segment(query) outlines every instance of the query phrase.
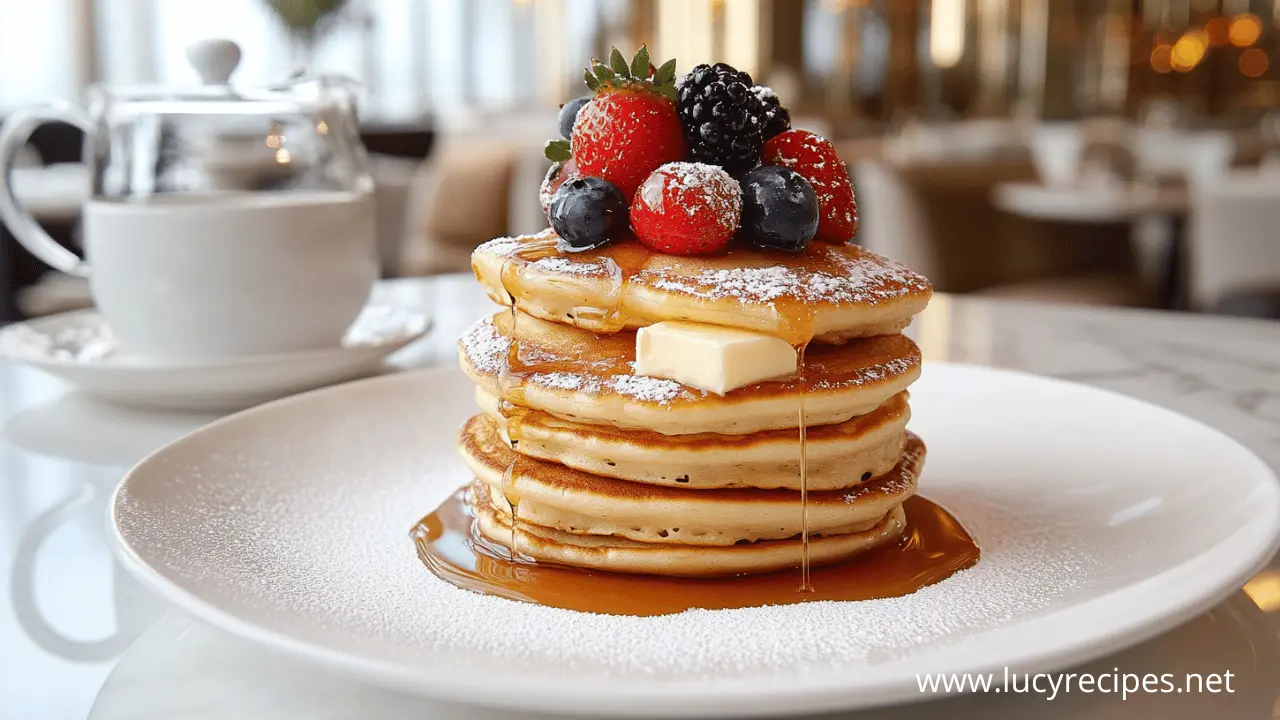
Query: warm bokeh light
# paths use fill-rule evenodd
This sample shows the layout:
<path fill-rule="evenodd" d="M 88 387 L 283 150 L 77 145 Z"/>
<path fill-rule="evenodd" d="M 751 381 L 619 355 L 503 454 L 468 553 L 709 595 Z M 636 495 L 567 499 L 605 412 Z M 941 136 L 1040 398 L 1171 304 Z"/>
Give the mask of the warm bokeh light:
<path fill-rule="evenodd" d="M 1252 45 L 1260 38 L 1262 30 L 1262 22 L 1257 16 L 1250 13 L 1243 13 L 1233 17 L 1229 26 L 1229 42 L 1238 47 L 1247 47 Z"/>
<path fill-rule="evenodd" d="M 1153 70 L 1158 73 L 1166 74 L 1172 71 L 1171 57 L 1172 51 L 1172 46 L 1162 43 L 1154 47 L 1151 52 L 1150 59 L 1150 63 Z"/>
<path fill-rule="evenodd" d="M 1280 608 L 1280 574 L 1275 570 L 1264 570 L 1257 575 L 1244 586 L 1243 590 L 1258 607 L 1266 613 Z"/>
<path fill-rule="evenodd" d="M 1245 76 L 1251 78 L 1257 78 L 1265 74 L 1269 66 L 1269 59 L 1266 52 L 1258 48 L 1248 48 L 1243 51 L 1240 56 L 1238 62 L 1239 71 Z"/>
<path fill-rule="evenodd" d="M 1216 16 L 1207 21 L 1204 28 L 1210 47 L 1223 47 L 1229 43 L 1229 23 L 1224 17 Z"/>
<path fill-rule="evenodd" d="M 1173 69 L 1180 72 L 1187 72 L 1194 68 L 1203 58 L 1207 49 L 1207 42 L 1203 32 L 1190 31 L 1184 34 L 1173 46 L 1171 52 L 1170 63 Z"/>
<path fill-rule="evenodd" d="M 965 31 L 966 13 L 964 0 L 933 0 L 930 21 L 930 57 L 936 67 L 947 68 L 955 66 L 963 56 L 965 41 Z"/>
<path fill-rule="evenodd" d="M 287 164 L 291 162 L 291 155 L 288 149 L 282 148 L 275 152 L 274 157 L 275 161 L 279 164 Z"/>

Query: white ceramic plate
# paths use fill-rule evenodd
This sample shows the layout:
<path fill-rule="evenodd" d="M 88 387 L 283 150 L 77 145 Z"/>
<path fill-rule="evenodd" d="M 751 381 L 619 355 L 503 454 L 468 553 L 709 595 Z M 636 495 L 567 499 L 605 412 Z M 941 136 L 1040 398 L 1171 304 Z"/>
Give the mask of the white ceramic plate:
<path fill-rule="evenodd" d="M 931 363 L 913 390 L 914 427 L 931 447 L 921 492 L 951 509 L 974 534 L 984 553 L 978 566 L 906 598 L 858 603 L 821 603 L 645 618 L 583 615 L 468 593 L 439 581 L 419 564 L 408 536 L 411 525 L 469 478 L 452 447 L 456 428 L 472 410 L 470 384 L 455 370 L 437 370 L 368 380 L 284 400 L 220 421 L 156 453 L 133 470 L 116 493 L 111 514 L 116 547 L 127 568 L 191 615 L 239 635 L 377 683 L 446 699 L 529 710 L 594 715 L 700 716 L 781 713 L 857 707 L 919 699 L 918 672 L 1037 672 L 1082 662 L 1137 642 L 1201 613 L 1235 589 L 1274 553 L 1280 528 L 1280 491 L 1265 464 L 1226 436 L 1169 411 L 1112 393 L 1029 375 Z"/>
<path fill-rule="evenodd" d="M 357 319 L 340 345 L 326 349 L 205 361 L 165 362 L 132 355 L 121 349 L 104 318 L 95 310 L 72 311 L 17 324 L 0 330 L 0 357 L 39 368 L 67 382 L 87 394 L 118 403 L 146 407 L 191 410 L 220 410 L 237 409 L 372 373 L 383 359 L 424 335 L 432 323 L 423 311 L 371 304 Z"/>

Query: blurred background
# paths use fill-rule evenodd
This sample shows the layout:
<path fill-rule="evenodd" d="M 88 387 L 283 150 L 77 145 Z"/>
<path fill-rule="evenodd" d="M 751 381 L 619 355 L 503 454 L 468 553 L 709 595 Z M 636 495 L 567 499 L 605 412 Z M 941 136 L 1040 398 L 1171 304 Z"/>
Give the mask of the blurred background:
<path fill-rule="evenodd" d="M 927 273 L 939 290 L 1046 301 L 1280 317 L 1280 110 L 1280 0 L 442 0 L 0 0 L 0 119 L 17 107 L 59 99 L 79 100 L 92 83 L 190 85 L 199 81 L 184 56 L 190 42 L 225 37 L 239 43 L 244 56 L 232 83 L 249 87 L 282 81 L 299 69 L 347 74 L 364 84 L 360 128 L 373 160 L 383 272 L 390 277 L 467 270 L 470 248 L 492 237 L 544 228 L 536 190 L 547 166 L 539 148 L 555 135 L 558 105 L 585 92 L 580 76 L 587 59 L 648 44 L 655 58 L 677 57 L 680 72 L 705 61 L 726 61 L 776 89 L 796 124 L 834 140 L 854 179 L 862 220 L 858 241 Z M 53 125 L 39 130 L 14 174 L 20 197 L 52 234 L 74 247 L 86 182 L 78 160 L 82 139 L 72 127 Z M 7 236 L 0 237 L 0 321 L 64 310 L 87 302 L 80 282 L 45 271 Z"/>

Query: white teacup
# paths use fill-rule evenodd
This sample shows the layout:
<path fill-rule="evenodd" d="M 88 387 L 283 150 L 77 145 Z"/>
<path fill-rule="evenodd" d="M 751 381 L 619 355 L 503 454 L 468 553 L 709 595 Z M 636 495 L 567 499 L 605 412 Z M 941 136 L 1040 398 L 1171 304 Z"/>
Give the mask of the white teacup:
<path fill-rule="evenodd" d="M 193 61 L 205 84 L 196 89 L 91 87 L 86 110 L 66 103 L 13 111 L 0 128 L 0 218 L 29 251 L 60 271 L 89 278 L 94 301 L 129 353 L 159 360 L 205 360 L 318 349 L 337 345 L 364 305 L 378 275 L 373 190 L 355 111 L 356 86 L 340 77 L 305 75 L 268 88 L 234 89 L 226 83 L 240 56 L 234 42 L 214 40 L 191 47 Z M 83 159 L 93 186 L 83 216 L 84 260 L 56 243 L 19 204 L 7 177 L 16 157 L 36 127 L 51 120 L 73 124 L 85 133 Z"/>
<path fill-rule="evenodd" d="M 372 198 L 366 194 L 338 192 L 235 193 L 180 197 L 160 196 L 144 202 L 89 201 L 84 210 L 84 242 L 93 299 L 126 349 L 133 353 L 160 359 L 209 359 L 334 347 L 363 308 L 378 274 Z"/>

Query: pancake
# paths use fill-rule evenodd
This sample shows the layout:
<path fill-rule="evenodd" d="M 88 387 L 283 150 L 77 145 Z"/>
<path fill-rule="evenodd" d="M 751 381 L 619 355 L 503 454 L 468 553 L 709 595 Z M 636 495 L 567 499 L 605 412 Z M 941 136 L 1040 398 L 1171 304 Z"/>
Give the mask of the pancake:
<path fill-rule="evenodd" d="M 739 542 L 788 538 L 801 533 L 800 496 L 796 491 L 747 489 L 688 490 L 621 481 L 526 457 L 515 465 L 504 487 L 504 475 L 518 457 L 501 439 L 494 420 L 479 414 L 468 421 L 459 434 L 459 448 L 465 462 L 479 480 L 496 491 L 490 497 L 499 510 L 510 512 L 504 492 L 517 500 L 520 520 L 579 535 L 612 535 L 646 543 L 723 546 Z M 815 491 L 807 494 L 810 535 L 841 534 L 865 530 L 913 494 L 924 459 L 924 447 L 919 438 L 909 433 L 903 460 L 888 473 L 846 490 Z"/>
<path fill-rule="evenodd" d="M 519 397 L 506 397 L 517 405 L 546 412 L 569 421 L 651 431 L 666 435 L 701 433 L 742 434 L 797 427 L 798 381 L 794 378 L 758 383 L 718 395 L 671 381 L 634 374 L 635 335 L 629 331 L 604 335 L 519 314 L 517 318 L 521 360 Z M 918 379 L 921 359 L 919 349 L 910 339 L 900 334 L 874 337 L 841 345 L 812 345 L 805 352 L 805 406 L 807 426 L 838 423 L 871 412 Z M 499 377 L 507 363 L 513 317 L 510 312 L 500 312 L 473 325 L 459 341 L 461 367 L 489 395 L 499 396 Z"/>
<path fill-rule="evenodd" d="M 708 577 L 752 573 L 764 573 L 800 567 L 802 547 L 798 538 L 757 542 L 723 547 L 710 547 L 673 544 L 654 545 L 608 537 L 577 535 L 524 522 L 522 506 L 522 518 L 517 540 L 520 553 L 536 560 L 605 571 L 690 577 Z M 906 528 L 905 512 L 897 505 L 871 528 L 860 532 L 811 538 L 809 544 L 810 566 L 818 566 L 845 561 L 865 551 L 890 543 L 899 537 Z M 478 531 L 489 541 L 509 548 L 511 539 L 511 518 L 496 510 L 488 500 L 488 490 L 478 481 L 473 487 L 472 499 Z"/>
<path fill-rule="evenodd" d="M 812 338 L 827 342 L 899 332 L 926 306 L 933 291 L 927 279 L 898 263 L 854 245 L 812 242 L 800 253 L 771 252 L 736 246 L 724 254 L 707 257 L 683 257 L 652 252 L 634 240 L 621 241 L 596 251 L 566 253 L 555 249 L 556 234 L 551 229 L 537 235 L 496 239 L 480 245 L 472 255 L 472 269 L 493 300 L 509 305 L 514 292 L 523 311 L 537 317 L 602 332 L 639 327 L 666 320 L 686 320 L 767 332 L 800 344 Z"/>
<path fill-rule="evenodd" d="M 514 449 L 524 455 L 558 463 L 586 472 L 623 480 L 690 489 L 747 488 L 799 490 L 799 443 L 797 429 L 770 430 L 744 435 L 705 433 L 667 436 L 652 431 L 573 423 L 541 411 L 522 412 L 515 424 L 518 442 Z M 815 490 L 847 488 L 890 471 L 901 458 L 909 414 L 906 392 L 898 393 L 872 412 L 841 423 L 808 428 L 806 449 L 808 489 Z M 511 442 L 498 398 L 477 388 L 476 399 L 482 411 L 497 422 L 505 441 Z"/>

